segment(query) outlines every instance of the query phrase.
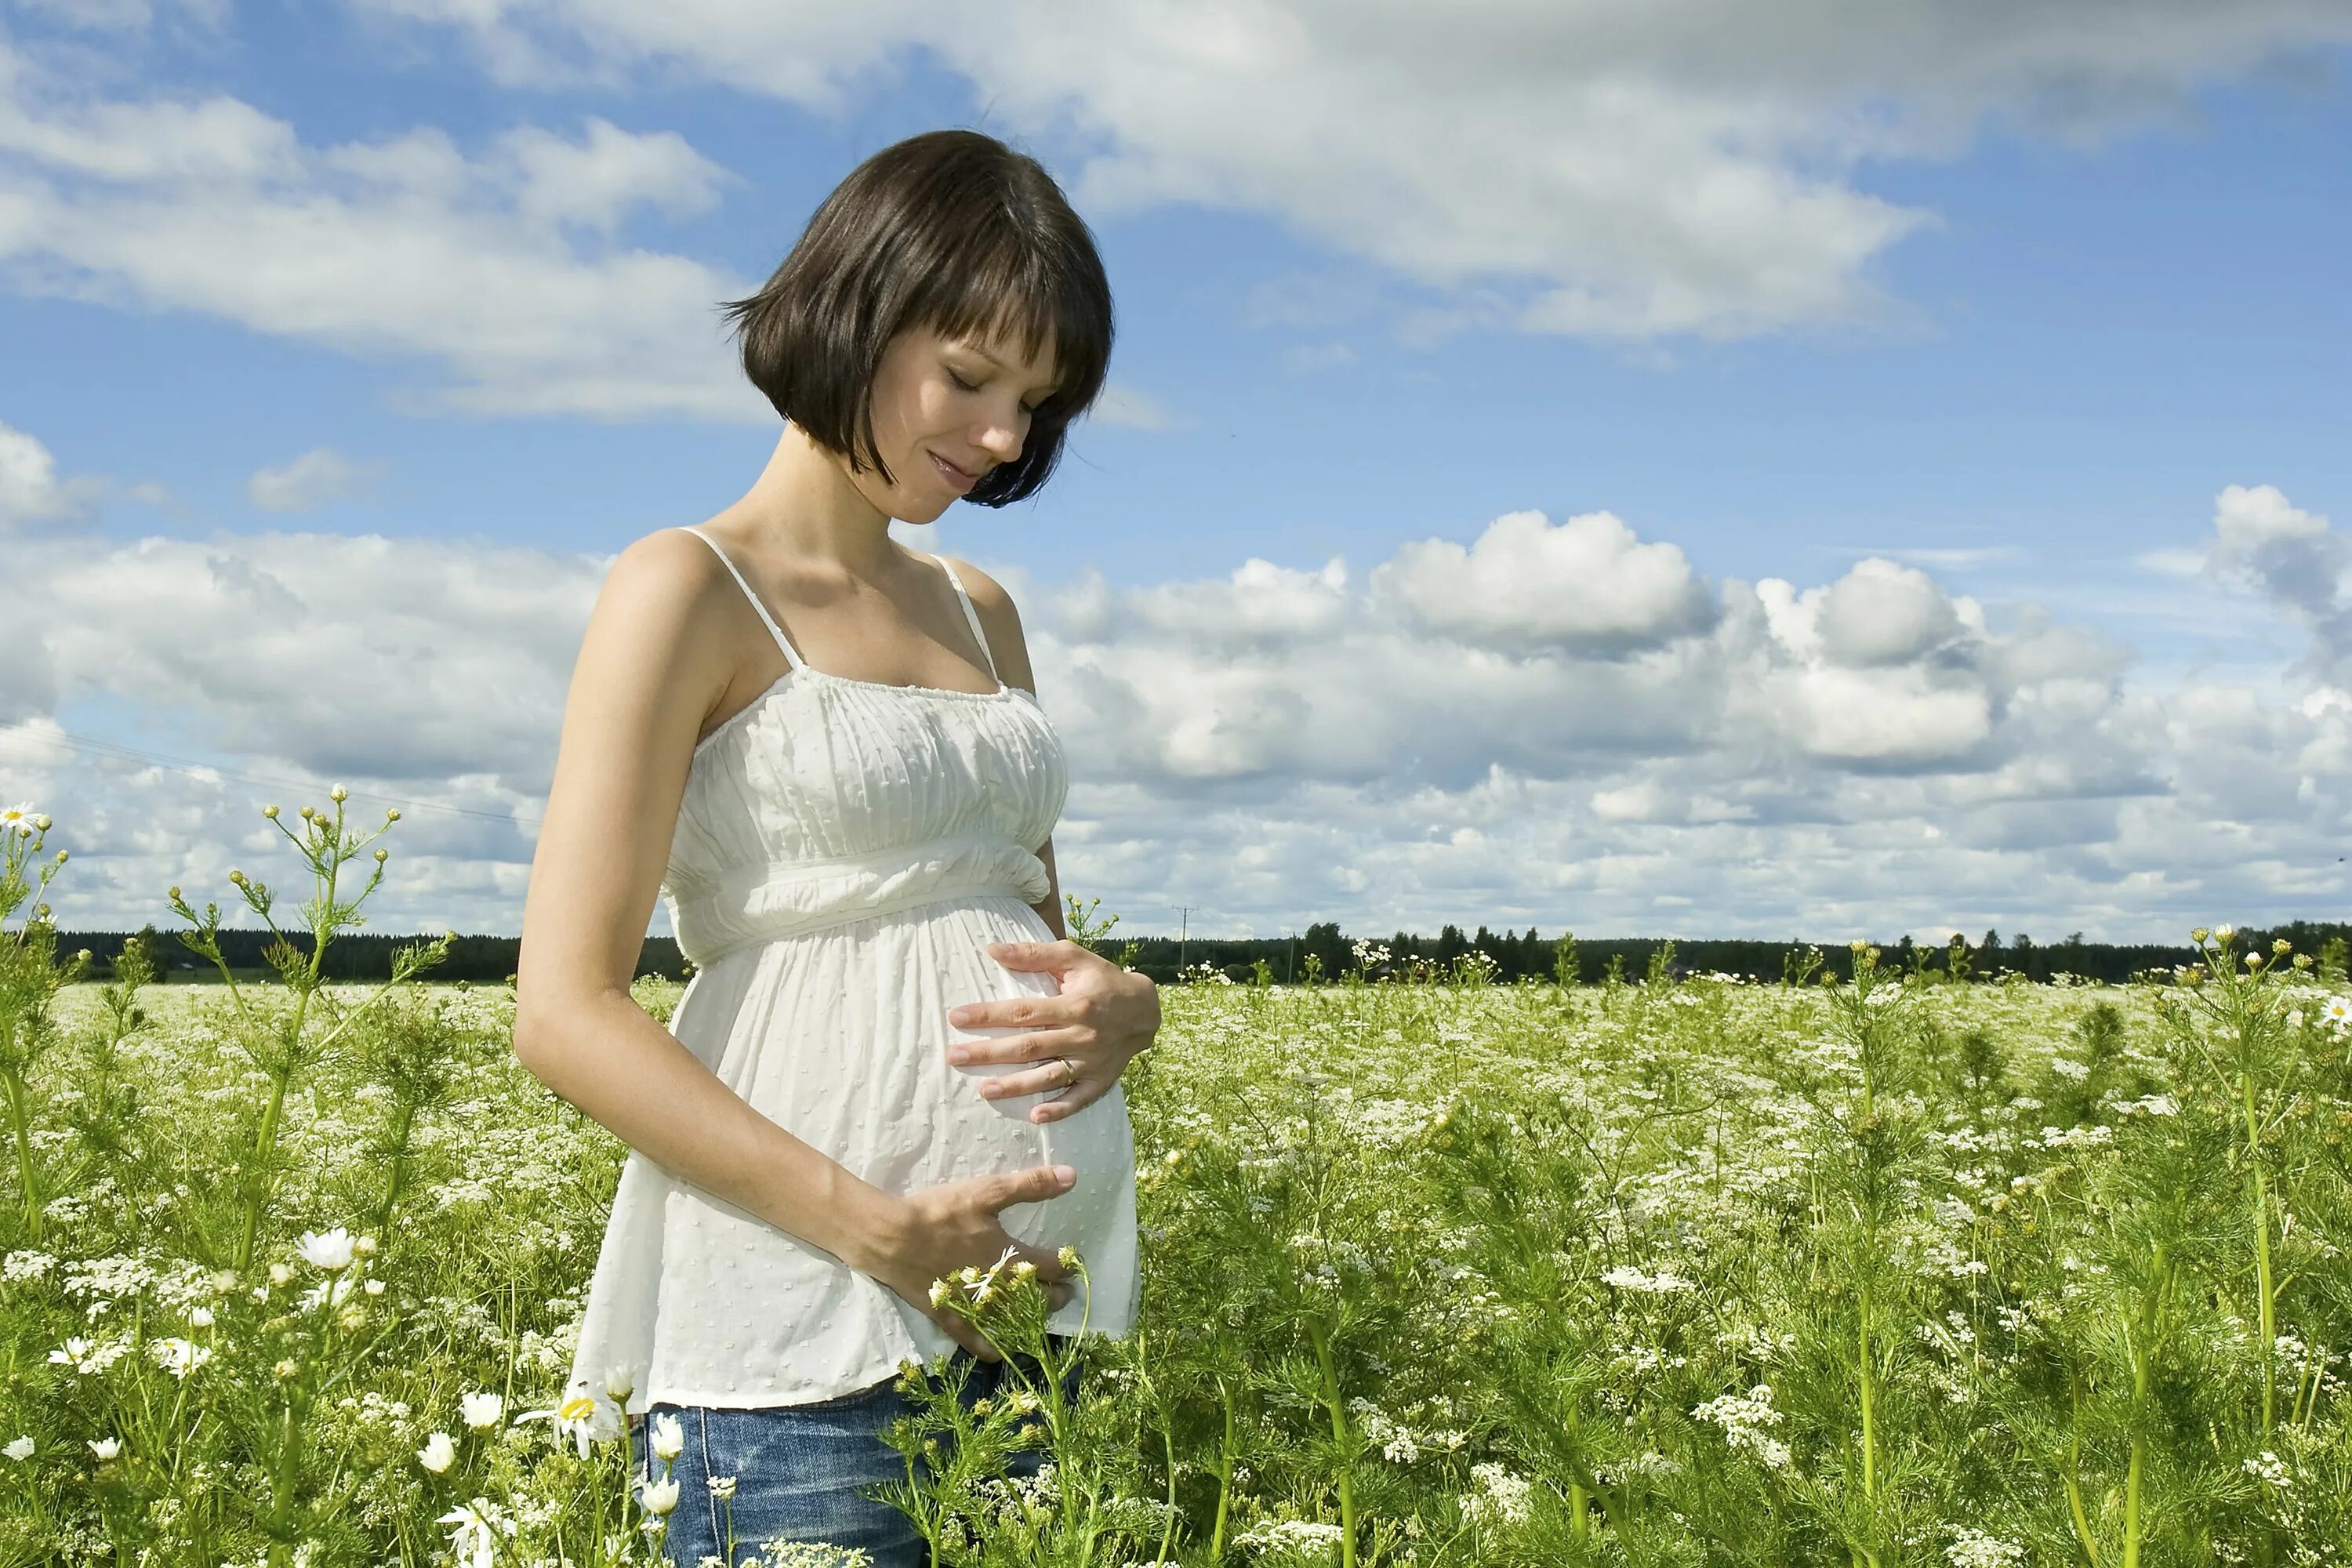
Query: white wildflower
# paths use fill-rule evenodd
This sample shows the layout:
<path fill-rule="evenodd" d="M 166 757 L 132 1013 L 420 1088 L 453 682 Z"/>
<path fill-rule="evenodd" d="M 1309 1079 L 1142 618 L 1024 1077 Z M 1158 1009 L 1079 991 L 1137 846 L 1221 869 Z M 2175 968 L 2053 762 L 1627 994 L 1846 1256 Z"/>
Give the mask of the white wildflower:
<path fill-rule="evenodd" d="M 210 1359 L 213 1352 L 209 1348 L 199 1346 L 185 1338 L 167 1337 L 150 1342 L 148 1349 L 158 1365 L 176 1378 L 184 1379 L 195 1368 Z"/>
<path fill-rule="evenodd" d="M 1499 1463 L 1485 1462 L 1473 1465 L 1472 1473 L 1483 1488 L 1479 1493 L 1463 1495 L 1460 1500 L 1464 1518 L 1475 1521 L 1519 1522 L 1527 1518 L 1529 1510 L 1528 1499 L 1533 1484 L 1528 1478 L 1515 1474 Z"/>
<path fill-rule="evenodd" d="M 1781 1414 L 1771 1406 L 1772 1389 L 1769 1384 L 1758 1384 L 1745 1395 L 1722 1395 L 1694 1407 L 1692 1413 L 1696 1417 L 1723 1426 L 1728 1447 L 1754 1451 L 1771 1469 L 1787 1468 L 1792 1458 L 1789 1447 L 1766 1435 L 1765 1428 L 1780 1424 Z"/>
<path fill-rule="evenodd" d="M 324 1270 L 335 1272 L 349 1267 L 353 1258 L 353 1238 L 344 1227 L 337 1226 L 324 1233 L 305 1232 L 297 1242 L 298 1250 L 306 1262 Z"/>
<path fill-rule="evenodd" d="M 1956 1568 L 2004 1568 L 2025 1562 L 2025 1550 L 2021 1545 L 1966 1526 L 1951 1526 L 1956 1538 L 1945 1551 L 1947 1561 Z"/>
<path fill-rule="evenodd" d="M 445 1474 L 455 1462 L 457 1452 L 454 1441 L 446 1431 L 436 1430 L 429 1436 L 425 1447 L 417 1451 L 419 1463 L 427 1470 L 435 1474 Z"/>
<path fill-rule="evenodd" d="M 2276 1453 L 2266 1449 L 2259 1457 L 2243 1460 L 2241 1468 L 2268 1485 L 2284 1489 L 2292 1486 L 2294 1478 L 2293 1472 Z"/>
<path fill-rule="evenodd" d="M 450 1544 L 459 1568 L 497 1568 L 497 1535 L 514 1536 L 518 1524 L 501 1507 L 478 1495 L 469 1504 L 457 1506 L 436 1521 L 454 1525 Z"/>

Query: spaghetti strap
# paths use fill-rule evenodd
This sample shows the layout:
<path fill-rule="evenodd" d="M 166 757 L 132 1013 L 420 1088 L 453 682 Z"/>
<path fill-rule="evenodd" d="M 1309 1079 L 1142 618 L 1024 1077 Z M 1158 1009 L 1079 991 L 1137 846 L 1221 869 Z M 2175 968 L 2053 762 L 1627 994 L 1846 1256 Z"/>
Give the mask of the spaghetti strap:
<path fill-rule="evenodd" d="M 962 584 L 945 557 L 936 557 L 953 588 L 982 651 L 991 677 L 1002 688 L 1004 683 L 996 668 L 989 644 L 975 609 Z"/>
<path fill-rule="evenodd" d="M 682 525 L 680 531 L 688 532 L 702 540 L 719 558 L 769 631 L 787 660 L 788 668 L 798 668 L 803 662 L 769 611 L 751 587 L 724 549 L 697 526 Z"/>

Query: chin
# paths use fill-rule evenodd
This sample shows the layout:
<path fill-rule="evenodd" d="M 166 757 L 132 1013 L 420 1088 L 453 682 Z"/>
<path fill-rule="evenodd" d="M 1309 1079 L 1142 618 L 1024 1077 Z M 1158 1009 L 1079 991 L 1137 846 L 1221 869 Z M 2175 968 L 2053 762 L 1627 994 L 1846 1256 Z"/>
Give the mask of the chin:
<path fill-rule="evenodd" d="M 900 503 L 889 510 L 895 521 L 916 525 L 926 525 L 935 522 L 947 508 L 944 504 L 935 505 L 925 500 L 914 500 Z"/>

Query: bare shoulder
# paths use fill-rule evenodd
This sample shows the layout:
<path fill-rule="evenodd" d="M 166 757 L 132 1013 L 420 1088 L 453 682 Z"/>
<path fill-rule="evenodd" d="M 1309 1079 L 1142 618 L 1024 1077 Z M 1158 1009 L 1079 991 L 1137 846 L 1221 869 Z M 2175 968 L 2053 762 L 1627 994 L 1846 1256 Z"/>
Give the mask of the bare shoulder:
<path fill-rule="evenodd" d="M 1020 617 L 1010 593 L 990 574 L 961 558 L 941 556 L 963 585 L 988 636 L 992 651 L 1005 681 L 1034 692 L 1034 679 Z"/>
<path fill-rule="evenodd" d="M 714 618 L 708 613 L 723 590 L 733 591 L 724 564 L 709 544 L 677 527 L 665 527 L 646 534 L 629 543 L 611 561 L 601 595 L 630 626 L 669 638 L 686 640 L 690 628 L 707 626 Z"/>
<path fill-rule="evenodd" d="M 583 646 L 583 656 L 612 674 L 615 667 L 627 667 L 665 686 L 670 700 L 691 702 L 702 713 L 719 700 L 734 672 L 737 627 L 721 605 L 726 596 L 739 595 L 722 563 L 706 542 L 669 526 L 643 535 L 622 549 L 608 566 Z"/>

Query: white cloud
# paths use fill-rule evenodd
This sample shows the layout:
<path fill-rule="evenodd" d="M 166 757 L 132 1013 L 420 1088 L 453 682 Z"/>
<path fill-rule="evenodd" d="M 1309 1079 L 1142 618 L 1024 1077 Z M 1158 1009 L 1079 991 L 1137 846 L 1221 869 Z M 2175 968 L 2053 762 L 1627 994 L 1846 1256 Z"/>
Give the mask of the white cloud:
<path fill-rule="evenodd" d="M 1710 625 L 1717 609 L 1677 546 L 1638 542 L 1624 522 L 1606 511 L 1572 516 L 1555 528 L 1538 511 L 1527 510 L 1498 517 L 1469 547 L 1437 539 L 1404 545 L 1370 576 L 1373 593 L 1392 598 L 1429 630 L 1492 647 L 1519 649 L 1561 648 L 1593 654 L 1625 653 L 1656 646 Z"/>
<path fill-rule="evenodd" d="M 437 129 L 320 148 L 302 142 L 292 127 L 232 98 L 101 100 L 68 93 L 0 43 L 0 274 L 22 290 L 220 315 L 258 331 L 351 352 L 413 357 L 450 380 L 431 395 L 439 404 L 478 412 L 630 416 L 667 413 L 759 422 L 773 415 L 735 368 L 714 306 L 753 285 L 693 258 L 631 247 L 614 232 L 635 210 L 698 211 L 731 178 L 672 132 L 636 133 L 591 117 L 575 140 L 530 126 L 506 132 L 470 154 Z"/>
<path fill-rule="evenodd" d="M 250 502 L 260 510 L 281 512 L 306 511 L 333 501 L 350 499 L 364 493 L 383 475 L 382 464 L 355 462 L 330 448 L 319 447 L 309 450 L 279 468 L 262 468 L 248 478 L 246 490 Z"/>
<path fill-rule="evenodd" d="M 1329 917 L 1360 932 L 1485 921 L 1587 931 L 1790 936 L 1962 928 L 2171 938 L 2200 921 L 2321 913 L 2352 891 L 2335 858 L 2352 823 L 2352 692 L 2338 685 L 2189 678 L 2158 691 L 2129 684 L 2130 651 L 2024 606 L 1978 606 L 1882 561 L 1822 584 L 1716 582 L 1706 616 L 1633 622 L 1637 637 L 1530 638 L 1525 608 L 1473 616 L 1458 595 L 1442 630 L 1392 587 L 1443 541 L 1409 545 L 1360 574 L 1336 558 L 1311 571 L 1254 559 L 1222 578 L 1117 588 L 1091 572 L 1050 591 L 1011 566 L 1045 706 L 1070 748 L 1074 786 L 1055 841 L 1066 886 L 1154 931 L 1190 902 L 1195 929 L 1270 931 Z M 205 889 L 258 847 L 252 812 L 287 795 L 225 773 L 346 781 L 372 813 L 381 794 L 518 819 L 413 813 L 400 829 L 386 924 L 404 908 L 481 930 L 514 929 L 572 660 L 605 559 L 461 542 L 225 532 L 202 541 L 146 540 L 105 550 L 33 538 L 13 551 L 26 591 L 51 608 L 0 674 L 0 797 L 35 799 L 68 826 L 78 873 L 58 900 L 69 922 L 136 923 L 173 881 Z M 140 745 L 225 760 L 196 778 L 63 746 L 58 717 L 98 699 L 142 714 Z M 2235 551 L 2329 537 L 2315 515 L 2248 489 L 2220 503 L 2214 534 Z M 1664 558 L 1612 517 L 1599 569 L 1643 576 Z M 1503 539 L 1543 571 L 1559 526 L 1517 512 Z M 1467 582 L 1493 529 L 1440 560 Z"/>
<path fill-rule="evenodd" d="M 1900 321 L 1865 271 L 1885 247 L 1936 218 L 1862 190 L 1853 176 L 1868 161 L 1957 155 L 1988 124 L 2085 143 L 2148 121 L 2185 121 L 2197 86 L 2243 74 L 2286 48 L 2352 37 L 2352 15 L 2306 0 L 2094 0 L 1986 14 L 1961 0 L 1842 0 L 1794 9 L 1664 0 L 1633 8 L 1591 0 L 1537 5 L 1483 0 L 1437 6 L 1339 0 L 1213 0 L 1175 10 L 1143 0 L 999 9 L 981 26 L 955 7 L 709 0 L 353 0 L 365 11 L 462 27 L 506 79 L 548 82 L 682 71 L 836 113 L 858 84 L 908 48 L 925 48 L 971 79 L 993 119 L 1025 135 L 1076 133 L 1097 148 L 1069 182 L 1081 202 L 1106 212 L 1181 201 L 1263 213 L 1436 296 L 1409 312 L 1410 331 L 1425 336 L 1477 325 L 1635 340 L 1664 333 L 1730 338 L 1798 326 Z"/>
<path fill-rule="evenodd" d="M 2326 518 L 2296 508 L 2273 486 L 2225 488 L 2217 500 L 2211 564 L 2217 573 L 2259 590 L 2310 631 L 2313 641 L 2304 668 L 2341 687 L 2352 687 L 2352 542 L 2333 531 Z"/>
<path fill-rule="evenodd" d="M 59 480 L 52 453 L 33 436 L 0 423 L 0 532 L 8 531 L 27 523 L 58 521 L 79 515 L 92 499 L 89 481 L 75 483 Z"/>
<path fill-rule="evenodd" d="M 91 517 L 104 502 L 120 498 L 152 507 L 167 504 L 170 499 L 163 487 L 152 481 L 122 482 L 96 475 L 60 476 L 54 456 L 41 439 L 0 422 L 0 537 L 43 524 L 77 524 Z"/>

